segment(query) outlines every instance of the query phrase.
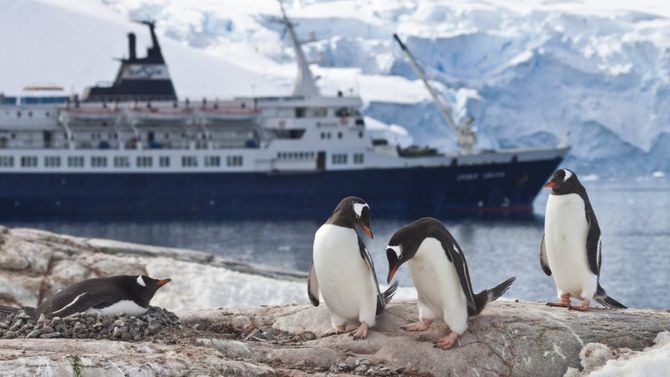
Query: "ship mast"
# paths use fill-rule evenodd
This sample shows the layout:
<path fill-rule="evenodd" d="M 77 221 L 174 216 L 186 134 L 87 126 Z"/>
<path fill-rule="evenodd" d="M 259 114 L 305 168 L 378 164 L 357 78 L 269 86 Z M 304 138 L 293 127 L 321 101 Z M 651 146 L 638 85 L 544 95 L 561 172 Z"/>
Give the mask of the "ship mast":
<path fill-rule="evenodd" d="M 405 44 L 401 41 L 397 34 L 394 34 L 394 38 L 397 42 L 410 61 L 414 69 L 417 73 L 433 99 L 441 114 L 448 124 L 454 131 L 457 137 L 457 144 L 463 154 L 468 154 L 472 152 L 472 148 L 476 141 L 476 134 L 474 130 L 471 126 L 473 122 L 472 118 L 468 117 L 463 120 L 460 125 L 457 125 L 452 117 L 448 106 L 439 96 L 437 92 L 428 81 L 425 72 L 416 60 Z"/>
<path fill-rule="evenodd" d="M 282 0 L 279 0 L 279 2 L 282 14 L 282 23 L 286 26 L 295 54 L 298 67 L 298 73 L 295 84 L 293 95 L 300 96 L 304 96 L 305 98 L 318 97 L 320 96 L 319 90 L 317 86 L 314 78 L 310 70 L 308 62 L 302 49 L 301 44 L 294 29 L 294 25 L 287 17 Z"/>

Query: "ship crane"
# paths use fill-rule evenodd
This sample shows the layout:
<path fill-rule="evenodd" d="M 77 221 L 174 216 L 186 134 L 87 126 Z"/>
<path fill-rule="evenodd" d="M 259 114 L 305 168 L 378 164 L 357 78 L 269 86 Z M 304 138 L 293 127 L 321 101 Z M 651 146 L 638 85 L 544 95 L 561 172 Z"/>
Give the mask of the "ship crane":
<path fill-rule="evenodd" d="M 452 117 L 448 106 L 439 96 L 437 92 L 429 82 L 423 69 L 418 63 L 407 47 L 400 39 L 397 34 L 394 34 L 394 38 L 397 42 L 402 50 L 407 56 L 416 72 L 417 73 L 430 94 L 443 117 L 455 133 L 457 138 L 457 144 L 463 154 L 468 154 L 472 153 L 472 149 L 477 140 L 475 130 L 472 128 L 473 118 L 466 117 L 457 125 Z"/>
<path fill-rule="evenodd" d="M 293 95 L 302 96 L 306 98 L 311 98 L 320 97 L 320 93 L 316 83 L 316 81 L 309 67 L 309 64 L 303 50 L 294 28 L 294 23 L 290 21 L 286 13 L 282 0 L 279 0 L 279 2 L 282 14 L 282 18 L 279 22 L 285 25 L 294 49 L 298 66 L 298 75 L 296 79 Z"/>

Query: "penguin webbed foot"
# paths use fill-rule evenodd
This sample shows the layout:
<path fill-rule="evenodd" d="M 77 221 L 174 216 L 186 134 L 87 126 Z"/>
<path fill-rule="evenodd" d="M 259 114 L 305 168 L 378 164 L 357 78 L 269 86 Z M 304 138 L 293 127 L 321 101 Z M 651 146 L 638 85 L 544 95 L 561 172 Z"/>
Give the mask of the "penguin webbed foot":
<path fill-rule="evenodd" d="M 581 304 L 578 306 L 572 306 L 572 305 L 567 308 L 570 310 L 574 310 L 578 311 L 585 312 L 589 311 L 590 306 L 590 302 L 587 300 L 583 300 Z"/>
<path fill-rule="evenodd" d="M 429 319 L 425 319 L 414 323 L 410 323 L 401 327 L 402 330 L 414 332 L 423 331 L 427 330 L 430 326 L 433 320 Z"/>
<path fill-rule="evenodd" d="M 362 322 L 358 328 L 350 333 L 349 335 L 353 337 L 354 340 L 362 339 L 366 339 L 368 335 L 368 331 L 369 327 L 367 323 L 366 322 Z"/>
<path fill-rule="evenodd" d="M 334 332 L 331 334 L 341 334 L 346 332 L 346 330 L 347 324 L 345 323 L 346 324 L 336 326 L 332 326 L 334 327 Z"/>
<path fill-rule="evenodd" d="M 434 347 L 436 348 L 447 349 L 451 348 L 458 340 L 459 334 L 455 332 L 451 331 L 447 336 L 438 338 L 434 343 Z"/>
<path fill-rule="evenodd" d="M 560 302 L 549 302 L 548 301 L 547 306 L 554 307 L 564 307 L 569 309 L 571 308 L 570 295 L 568 294 L 561 294 L 560 297 Z"/>

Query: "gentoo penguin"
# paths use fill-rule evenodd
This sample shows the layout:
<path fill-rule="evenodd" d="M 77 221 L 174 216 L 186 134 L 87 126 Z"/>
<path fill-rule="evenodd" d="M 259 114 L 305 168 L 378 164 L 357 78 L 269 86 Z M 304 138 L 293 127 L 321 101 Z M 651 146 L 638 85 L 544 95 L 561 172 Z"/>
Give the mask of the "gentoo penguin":
<path fill-rule="evenodd" d="M 435 318 L 443 319 L 451 331 L 447 336 L 439 338 L 435 343 L 436 347 L 447 349 L 453 345 L 459 336 L 466 331 L 468 318 L 479 314 L 487 304 L 501 297 L 509 288 L 514 281 L 514 276 L 493 288 L 474 294 L 465 257 L 456 241 L 441 222 L 433 218 L 421 218 L 397 231 L 389 241 L 386 251 L 389 267 L 388 282 L 392 279 L 396 271 L 403 263 L 408 262 L 412 278 L 418 294 L 419 322 L 408 324 L 402 328 L 408 331 L 422 331 L 427 329 Z"/>
<path fill-rule="evenodd" d="M 125 275 L 102 278 L 96 278 L 83 281 L 57 291 L 53 296 L 42 303 L 36 308 L 22 308 L 37 318 L 44 316 L 48 318 L 55 317 L 66 317 L 73 314 L 83 312 L 87 313 L 112 314 L 142 315 L 148 310 L 150 301 L 158 289 L 172 280 L 170 279 L 157 280 L 144 275 L 134 276 Z M 3 307 L 6 313 L 9 308 Z"/>
<path fill-rule="evenodd" d="M 382 313 L 386 305 L 391 299 L 397 288 L 397 282 L 393 284 L 384 292 L 380 292 L 373 261 L 367 250 L 363 241 L 358 235 L 355 228 L 360 227 L 372 239 L 373 234 L 370 228 L 370 206 L 363 200 L 356 197 L 343 198 L 326 222 L 316 231 L 313 247 L 313 263 L 309 270 L 308 285 L 308 296 L 314 306 L 319 306 L 319 292 L 320 292 L 330 313 L 332 325 L 338 333 L 345 332 L 347 323 L 361 323 L 353 335 L 355 339 L 367 338 L 368 328 L 375 325 L 376 316 Z"/>
<path fill-rule="evenodd" d="M 547 304 L 583 311 L 588 311 L 592 298 L 607 308 L 626 308 L 622 304 L 608 296 L 599 283 L 599 275 L 601 264 L 601 234 L 597 219 L 585 190 L 574 172 L 567 169 L 558 169 L 544 186 L 551 189 L 546 208 L 544 232 L 541 243 L 540 254 L 541 267 L 548 276 L 553 276 L 561 302 Z M 573 307 L 570 302 L 571 297 L 582 300 L 581 305 Z"/>

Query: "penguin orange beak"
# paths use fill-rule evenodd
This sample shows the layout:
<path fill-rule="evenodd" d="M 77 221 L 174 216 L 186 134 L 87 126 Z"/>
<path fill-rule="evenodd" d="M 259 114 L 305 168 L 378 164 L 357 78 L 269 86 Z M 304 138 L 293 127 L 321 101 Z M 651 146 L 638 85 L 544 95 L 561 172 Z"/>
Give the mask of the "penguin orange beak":
<path fill-rule="evenodd" d="M 390 267 L 389 273 L 387 279 L 387 285 L 388 283 L 389 285 L 398 269 L 398 265 L 394 265 Z"/>
<path fill-rule="evenodd" d="M 374 237 L 372 231 L 369 226 L 368 226 L 364 224 L 363 223 L 362 227 L 365 232 L 368 236 L 369 238 L 373 239 Z"/>
<path fill-rule="evenodd" d="M 552 181 L 550 181 L 544 184 L 545 189 L 546 188 L 554 188 L 552 187 L 556 186 L 556 182 Z"/>
<path fill-rule="evenodd" d="M 168 279 L 162 279 L 157 281 L 156 285 L 159 287 L 161 287 L 171 282 L 171 279 L 167 278 Z"/>

